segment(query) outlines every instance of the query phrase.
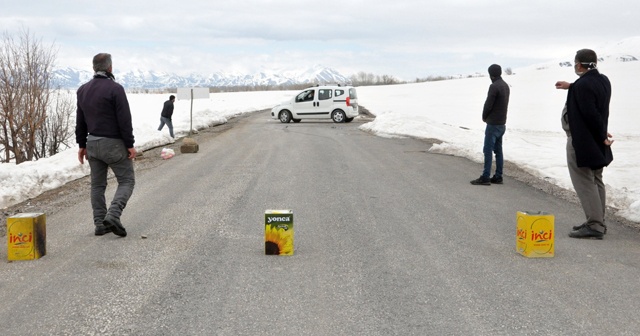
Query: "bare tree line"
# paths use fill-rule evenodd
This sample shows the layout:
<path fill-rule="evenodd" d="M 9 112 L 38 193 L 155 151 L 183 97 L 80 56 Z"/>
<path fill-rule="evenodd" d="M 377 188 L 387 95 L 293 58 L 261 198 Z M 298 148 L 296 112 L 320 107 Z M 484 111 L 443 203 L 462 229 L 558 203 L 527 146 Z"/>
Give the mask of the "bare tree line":
<path fill-rule="evenodd" d="M 375 75 L 371 73 L 360 72 L 350 77 L 353 86 L 359 86 L 386 85 L 400 84 L 407 83 L 397 79 L 393 76 L 389 75 Z"/>
<path fill-rule="evenodd" d="M 27 30 L 23 29 L 16 37 L 12 36 L 5 32 L 1 38 L 0 54 L 0 162 L 14 162 L 18 164 L 56 154 L 62 146 L 67 146 L 71 133 L 70 123 L 74 107 L 74 98 L 51 88 L 51 74 L 56 54 L 53 45 L 47 48 Z"/>
<path fill-rule="evenodd" d="M 301 90 L 318 85 L 329 85 L 334 84 L 347 85 L 351 85 L 351 83 L 343 83 L 308 82 L 304 83 L 293 83 L 287 84 L 265 85 L 245 85 L 223 86 L 217 86 L 209 87 L 209 93 L 234 92 L 242 92 L 265 91 L 278 91 Z M 176 94 L 177 88 L 148 89 L 142 88 L 128 88 L 126 93 L 139 94 L 160 94 L 171 93 Z"/>

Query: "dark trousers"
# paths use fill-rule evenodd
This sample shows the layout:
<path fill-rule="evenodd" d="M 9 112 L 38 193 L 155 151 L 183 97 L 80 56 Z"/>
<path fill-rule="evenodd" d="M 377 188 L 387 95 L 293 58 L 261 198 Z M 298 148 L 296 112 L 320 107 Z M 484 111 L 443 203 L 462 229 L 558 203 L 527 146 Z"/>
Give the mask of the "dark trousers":
<path fill-rule="evenodd" d="M 503 163 L 504 165 L 503 153 L 502 140 L 506 130 L 506 125 L 494 125 L 486 124 L 485 135 L 483 148 L 484 158 L 484 167 L 482 176 L 490 179 L 493 155 L 495 152 L 496 164 L 495 177 L 502 177 L 503 173 Z"/>

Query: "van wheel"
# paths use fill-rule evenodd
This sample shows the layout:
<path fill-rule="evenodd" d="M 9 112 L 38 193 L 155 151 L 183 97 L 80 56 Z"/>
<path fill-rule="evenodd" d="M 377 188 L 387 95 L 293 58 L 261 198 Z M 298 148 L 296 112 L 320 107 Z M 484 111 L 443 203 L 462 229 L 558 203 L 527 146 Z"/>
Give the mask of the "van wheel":
<path fill-rule="evenodd" d="M 345 118 L 345 122 L 349 123 L 350 122 L 354 120 L 354 118 L 352 117 L 350 118 Z"/>
<path fill-rule="evenodd" d="M 291 121 L 292 117 L 289 111 L 288 110 L 284 110 L 280 112 L 278 116 L 281 123 L 288 123 Z"/>
<path fill-rule="evenodd" d="M 336 123 L 341 123 L 345 121 L 346 117 L 344 111 L 340 110 L 335 110 L 332 114 L 332 120 Z"/>
<path fill-rule="evenodd" d="M 291 120 L 295 123 L 298 123 L 302 120 L 300 119 L 293 119 Z"/>

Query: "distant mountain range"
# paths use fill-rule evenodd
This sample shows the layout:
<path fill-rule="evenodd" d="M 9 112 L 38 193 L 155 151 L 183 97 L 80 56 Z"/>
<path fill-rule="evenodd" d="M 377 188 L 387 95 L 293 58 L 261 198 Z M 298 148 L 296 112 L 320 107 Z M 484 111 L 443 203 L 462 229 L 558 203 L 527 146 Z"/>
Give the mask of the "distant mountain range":
<path fill-rule="evenodd" d="M 262 72 L 254 74 L 226 74 L 219 72 L 208 75 L 193 74 L 185 77 L 170 73 L 138 70 L 121 73 L 113 73 L 117 81 L 127 89 L 157 89 L 191 87 L 199 87 L 262 86 L 272 86 L 302 84 L 320 84 L 335 83 L 346 84 L 351 80 L 346 76 L 333 69 L 319 65 L 300 71 L 272 72 Z M 93 76 L 93 72 L 69 68 L 61 68 L 53 70 L 53 86 L 68 89 L 74 89 L 90 80 Z"/>
<path fill-rule="evenodd" d="M 598 62 L 614 63 L 617 62 L 636 62 L 640 60 L 640 36 L 635 36 L 618 41 L 614 43 L 610 43 L 595 49 L 598 56 Z M 574 53 L 563 59 L 557 59 L 542 63 L 531 65 L 524 68 L 531 68 L 542 69 L 555 66 L 566 67 L 573 67 L 574 63 L 573 57 Z"/>
<path fill-rule="evenodd" d="M 252 87 L 269 86 L 273 87 L 300 84 L 325 84 L 329 83 L 350 84 L 350 78 L 333 69 L 319 65 L 316 65 L 307 69 L 296 71 L 265 71 L 253 74 L 229 74 L 218 72 L 207 75 L 197 74 L 192 74 L 188 76 L 180 76 L 172 73 L 136 70 L 122 73 L 115 73 L 116 81 L 128 89 L 153 89 L 158 90 L 168 88 L 199 87 L 221 87 L 244 86 Z M 596 50 L 601 61 L 614 62 L 621 62 L 638 61 L 640 57 L 640 36 L 635 36 L 604 46 Z M 92 78 L 93 72 L 71 68 L 60 68 L 53 71 L 54 86 L 69 89 L 75 89 Z M 564 59 L 552 61 L 530 66 L 537 68 L 546 68 L 550 66 L 558 66 L 562 67 L 573 66 L 573 59 Z"/>

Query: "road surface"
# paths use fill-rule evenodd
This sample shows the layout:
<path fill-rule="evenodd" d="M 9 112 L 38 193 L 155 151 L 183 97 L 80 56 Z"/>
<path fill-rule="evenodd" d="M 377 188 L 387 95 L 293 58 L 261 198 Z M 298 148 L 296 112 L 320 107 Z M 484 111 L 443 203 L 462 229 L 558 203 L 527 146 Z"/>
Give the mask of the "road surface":
<path fill-rule="evenodd" d="M 612 219 L 604 241 L 568 239 L 570 226 L 580 223 L 583 216 L 579 206 L 507 176 L 504 185 L 473 186 L 468 183 L 480 174 L 481 165 L 462 158 L 428 153 L 429 143 L 421 140 L 380 138 L 358 130 L 363 121 L 341 124 L 323 121 L 282 124 L 263 112 L 239 119 L 233 126 L 198 138 L 200 151 L 194 154 L 179 153 L 179 142 L 173 145 L 179 154 L 167 160 L 149 160 L 150 151 L 137 162 L 137 186 L 122 218 L 129 236 L 93 236 L 87 179 L 77 183 L 73 193 L 60 191 L 58 197 L 74 201 L 60 204 L 47 217 L 47 255 L 35 261 L 0 262 L 0 334 L 7 335 L 636 335 L 640 333 L 640 233 Z M 555 258 L 526 258 L 515 252 L 516 211 L 545 211 L 555 215 Z M 264 256 L 264 212 L 268 209 L 292 209 L 294 214 L 294 256 Z M 6 260 L 6 240 L 0 247 L 0 260 Z M 111 180 L 107 195 L 112 195 L 115 181 Z"/>

